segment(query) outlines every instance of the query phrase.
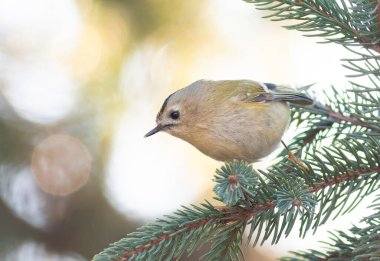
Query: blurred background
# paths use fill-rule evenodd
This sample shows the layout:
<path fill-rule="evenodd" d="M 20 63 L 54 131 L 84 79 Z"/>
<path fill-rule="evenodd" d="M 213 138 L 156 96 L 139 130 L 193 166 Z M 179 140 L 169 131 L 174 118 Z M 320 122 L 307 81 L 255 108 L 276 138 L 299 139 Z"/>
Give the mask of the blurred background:
<path fill-rule="evenodd" d="M 261 18 L 265 14 L 254 10 L 253 6 L 238 0 L 59 0 L 0 0 L 0 260 L 87 260 L 113 242 L 118 240 L 141 225 L 176 209 L 180 206 L 212 199 L 212 178 L 215 168 L 221 165 L 182 141 L 165 134 L 159 134 L 144 140 L 143 135 L 154 126 L 156 114 L 165 98 L 173 91 L 199 79 L 249 79 L 300 86 L 312 83 L 318 83 L 314 89 L 318 93 L 330 84 L 344 85 L 344 73 L 339 60 L 347 54 L 339 46 L 314 44 L 315 39 L 308 39 Z M 283 240 L 279 245 L 245 249 L 247 260 L 273 260 L 291 250 L 303 248 L 318 248 L 318 240 L 325 240 L 327 231 L 345 226 L 359 219 L 355 213 L 323 227 L 316 235 L 308 235 L 306 240 L 300 240 L 296 230 L 290 240 Z M 270 157 L 255 165 L 264 169 L 271 161 Z M 195 256 L 184 260 L 199 260 Z"/>

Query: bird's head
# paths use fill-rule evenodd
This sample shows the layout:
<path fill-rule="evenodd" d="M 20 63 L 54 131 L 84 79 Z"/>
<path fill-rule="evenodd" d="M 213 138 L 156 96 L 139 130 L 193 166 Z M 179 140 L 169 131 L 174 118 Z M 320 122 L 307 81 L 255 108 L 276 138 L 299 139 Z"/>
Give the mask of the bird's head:
<path fill-rule="evenodd" d="M 196 109 L 192 97 L 187 95 L 186 90 L 182 89 L 168 96 L 162 105 L 160 110 L 157 115 L 156 120 L 157 126 L 147 133 L 144 137 L 148 137 L 157 133 L 161 131 L 164 131 L 172 135 L 180 137 L 184 136 L 189 130 L 189 124 L 194 120 Z"/>

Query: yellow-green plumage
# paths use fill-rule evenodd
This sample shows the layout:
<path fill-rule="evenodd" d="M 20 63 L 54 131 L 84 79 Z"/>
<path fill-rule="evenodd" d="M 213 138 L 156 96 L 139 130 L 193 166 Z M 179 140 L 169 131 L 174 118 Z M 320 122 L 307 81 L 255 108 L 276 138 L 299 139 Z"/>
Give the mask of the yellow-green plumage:
<path fill-rule="evenodd" d="M 292 89 L 271 84 L 265 84 L 247 80 L 225 81 L 209 81 L 201 80 L 179 90 L 168 97 L 157 116 L 156 120 L 158 125 L 153 132 L 146 134 L 149 136 L 161 130 L 165 131 L 192 144 L 205 154 L 217 160 L 225 161 L 235 159 L 244 160 L 250 162 L 256 161 L 272 152 L 280 142 L 281 138 L 289 123 L 290 113 L 287 101 L 303 104 L 309 104 L 313 101 L 305 95 Z M 174 117 L 173 112 L 178 112 L 178 118 Z"/>

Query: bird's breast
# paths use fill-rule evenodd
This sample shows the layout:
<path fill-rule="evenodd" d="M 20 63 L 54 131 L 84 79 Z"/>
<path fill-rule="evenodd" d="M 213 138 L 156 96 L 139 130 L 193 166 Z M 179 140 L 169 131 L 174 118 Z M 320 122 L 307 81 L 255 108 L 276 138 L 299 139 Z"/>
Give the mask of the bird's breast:
<path fill-rule="evenodd" d="M 282 102 L 272 102 L 267 104 L 251 104 L 240 106 L 234 106 L 227 109 L 223 108 L 213 117 L 199 121 L 199 123 L 194 125 L 194 130 L 190 132 L 193 134 L 185 139 L 196 147 L 205 154 L 215 159 L 223 161 L 238 159 L 253 162 L 271 153 L 279 143 L 284 132 L 289 124 L 290 112 L 287 104 Z"/>

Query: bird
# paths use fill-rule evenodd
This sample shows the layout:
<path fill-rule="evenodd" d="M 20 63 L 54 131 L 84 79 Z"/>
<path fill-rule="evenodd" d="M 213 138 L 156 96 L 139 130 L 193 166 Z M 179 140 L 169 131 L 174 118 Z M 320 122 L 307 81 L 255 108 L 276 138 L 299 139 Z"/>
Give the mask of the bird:
<path fill-rule="evenodd" d="M 156 117 L 157 126 L 147 133 L 145 137 L 151 136 L 159 132 L 166 132 L 191 144 L 204 154 L 218 161 L 242 160 L 251 163 L 256 162 L 273 152 L 282 141 L 282 137 L 289 125 L 291 115 L 289 103 L 305 106 L 313 105 L 313 99 L 308 95 L 300 90 L 281 85 L 270 83 L 264 83 L 251 80 L 198 80 L 168 96 L 163 103 Z"/>

